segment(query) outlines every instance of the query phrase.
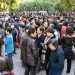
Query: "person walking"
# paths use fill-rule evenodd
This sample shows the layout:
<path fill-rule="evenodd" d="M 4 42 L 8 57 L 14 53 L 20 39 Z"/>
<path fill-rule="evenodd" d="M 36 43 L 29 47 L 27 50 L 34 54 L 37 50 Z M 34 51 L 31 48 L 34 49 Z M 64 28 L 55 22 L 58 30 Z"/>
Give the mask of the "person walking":
<path fill-rule="evenodd" d="M 8 57 L 10 60 L 13 66 L 13 63 L 12 54 L 14 50 L 13 41 L 13 37 L 11 32 L 11 28 L 9 26 L 6 30 L 6 37 L 4 39 L 5 51 L 6 52 Z"/>
<path fill-rule="evenodd" d="M 64 67 L 64 60 L 65 60 L 64 56 L 64 52 L 62 48 L 62 46 L 61 48 L 58 44 L 58 41 L 56 40 L 52 40 L 50 41 L 49 42 L 49 48 L 51 49 L 51 53 L 49 61 L 49 75 L 61 75 Z"/>
<path fill-rule="evenodd" d="M 36 68 L 38 60 L 38 52 L 35 41 L 36 35 L 36 30 L 31 28 L 30 28 L 28 32 L 28 34 L 29 36 L 23 40 L 21 47 L 22 50 L 24 50 L 24 54 L 23 52 L 24 56 L 23 54 L 24 61 L 26 65 L 26 69 L 24 75 L 36 75 Z M 31 73 L 30 74 L 30 72 L 31 72 Z"/>
<path fill-rule="evenodd" d="M 48 42 L 53 39 L 57 39 L 56 38 L 54 34 L 54 29 L 49 27 L 46 31 L 46 37 L 44 38 L 44 42 L 42 44 L 42 55 L 41 53 L 42 65 L 43 69 L 45 69 L 45 66 L 46 68 L 46 74 L 48 75 L 49 74 L 49 70 L 45 65 L 47 65 L 47 64 L 49 61 L 49 59 L 51 52 L 50 48 L 48 46 Z"/>
<path fill-rule="evenodd" d="M 71 63 L 72 61 L 75 57 L 74 55 L 75 51 L 75 50 L 73 50 L 74 45 L 75 41 L 75 36 L 73 34 L 73 29 L 70 25 L 66 30 L 65 35 L 61 38 L 60 42 L 62 42 L 62 47 L 64 51 L 65 55 L 65 59 L 67 59 L 67 68 L 66 75 L 69 75 L 70 73 L 71 67 Z"/>

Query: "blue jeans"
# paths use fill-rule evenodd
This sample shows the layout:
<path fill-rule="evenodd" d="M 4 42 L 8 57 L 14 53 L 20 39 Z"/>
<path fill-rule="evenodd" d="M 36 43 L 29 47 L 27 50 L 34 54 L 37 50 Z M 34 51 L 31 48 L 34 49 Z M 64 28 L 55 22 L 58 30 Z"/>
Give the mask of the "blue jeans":
<path fill-rule="evenodd" d="M 56 71 L 50 70 L 49 73 L 49 75 L 61 75 L 62 73 L 62 71 Z"/>
<path fill-rule="evenodd" d="M 12 53 L 7 53 L 9 59 L 13 67 L 13 64 Z"/>

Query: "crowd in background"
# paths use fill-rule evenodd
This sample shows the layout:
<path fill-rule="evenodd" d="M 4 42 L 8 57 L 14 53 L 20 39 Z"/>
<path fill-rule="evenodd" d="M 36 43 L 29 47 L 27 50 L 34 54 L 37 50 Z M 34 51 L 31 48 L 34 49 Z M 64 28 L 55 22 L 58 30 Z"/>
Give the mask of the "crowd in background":
<path fill-rule="evenodd" d="M 0 60 L 4 62 L 3 60 L 6 60 L 6 56 L 7 57 L 9 58 L 8 62 L 10 61 L 12 66 L 10 69 L 6 68 L 6 70 L 1 68 L 0 71 L 2 74 L 5 71 L 7 71 L 9 74 L 14 67 L 14 63 L 12 57 L 15 53 L 16 55 L 16 48 L 20 48 L 21 52 L 21 55 L 22 67 L 25 67 L 25 74 L 23 75 L 35 75 L 41 71 L 39 70 L 46 70 L 46 74 L 49 75 L 61 75 L 64 67 L 64 60 L 67 59 L 67 68 L 66 75 L 69 75 L 71 68 L 71 64 L 72 60 L 75 60 L 75 26 L 75 14 L 71 13 L 57 12 L 50 12 L 46 13 L 42 12 L 43 13 L 35 12 L 24 12 L 26 13 L 18 12 L 12 12 L 8 13 L 0 13 L 0 58 L 1 56 Z M 9 62 L 8 64 L 10 64 Z"/>

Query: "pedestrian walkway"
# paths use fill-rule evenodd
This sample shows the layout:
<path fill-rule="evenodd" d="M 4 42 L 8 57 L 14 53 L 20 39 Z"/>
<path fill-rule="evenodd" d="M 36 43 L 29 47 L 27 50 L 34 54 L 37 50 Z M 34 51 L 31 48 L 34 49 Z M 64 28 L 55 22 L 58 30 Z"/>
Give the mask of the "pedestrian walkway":
<path fill-rule="evenodd" d="M 20 58 L 20 49 L 16 49 L 17 54 L 13 55 L 13 58 L 14 62 L 13 60 L 14 64 L 14 70 L 13 70 L 15 74 L 16 75 L 24 75 L 24 73 L 25 69 L 23 67 L 22 69 L 22 64 Z"/>
<path fill-rule="evenodd" d="M 24 75 L 25 70 L 22 66 L 21 63 L 22 65 L 20 58 L 20 49 L 15 50 L 17 51 L 17 55 L 16 53 L 13 57 L 14 63 L 14 70 L 13 70 L 15 74 L 16 75 Z M 75 60 L 72 61 L 72 65 L 71 74 L 69 75 L 74 75 L 75 65 Z M 62 75 L 66 75 L 66 65 L 67 67 L 66 62 L 65 60 L 65 67 L 63 71 Z M 38 74 L 36 75 L 46 75 L 46 72 L 44 71 L 42 71 Z"/>

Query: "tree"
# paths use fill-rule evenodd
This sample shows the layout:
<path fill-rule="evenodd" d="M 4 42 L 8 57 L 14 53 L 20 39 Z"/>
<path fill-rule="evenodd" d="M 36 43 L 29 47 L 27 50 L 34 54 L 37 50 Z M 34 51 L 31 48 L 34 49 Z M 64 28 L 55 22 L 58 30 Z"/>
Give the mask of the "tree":
<path fill-rule="evenodd" d="M 4 5 L 8 5 L 10 7 L 17 1 L 15 0 L 0 0 L 1 3 L 4 3 Z"/>
<path fill-rule="evenodd" d="M 62 7 L 63 5 L 64 11 L 72 11 L 72 7 L 71 9 L 72 6 L 75 7 L 75 0 L 60 0 Z"/>
<path fill-rule="evenodd" d="M 55 10 L 62 12 L 64 9 L 62 5 L 60 4 L 62 3 L 57 3 L 55 6 Z"/>
<path fill-rule="evenodd" d="M 30 2 L 26 1 L 20 4 L 19 10 L 22 11 L 54 11 L 54 7 L 52 3 L 50 2 L 52 1 L 46 0 L 35 0 L 31 1 L 28 1 Z"/>

